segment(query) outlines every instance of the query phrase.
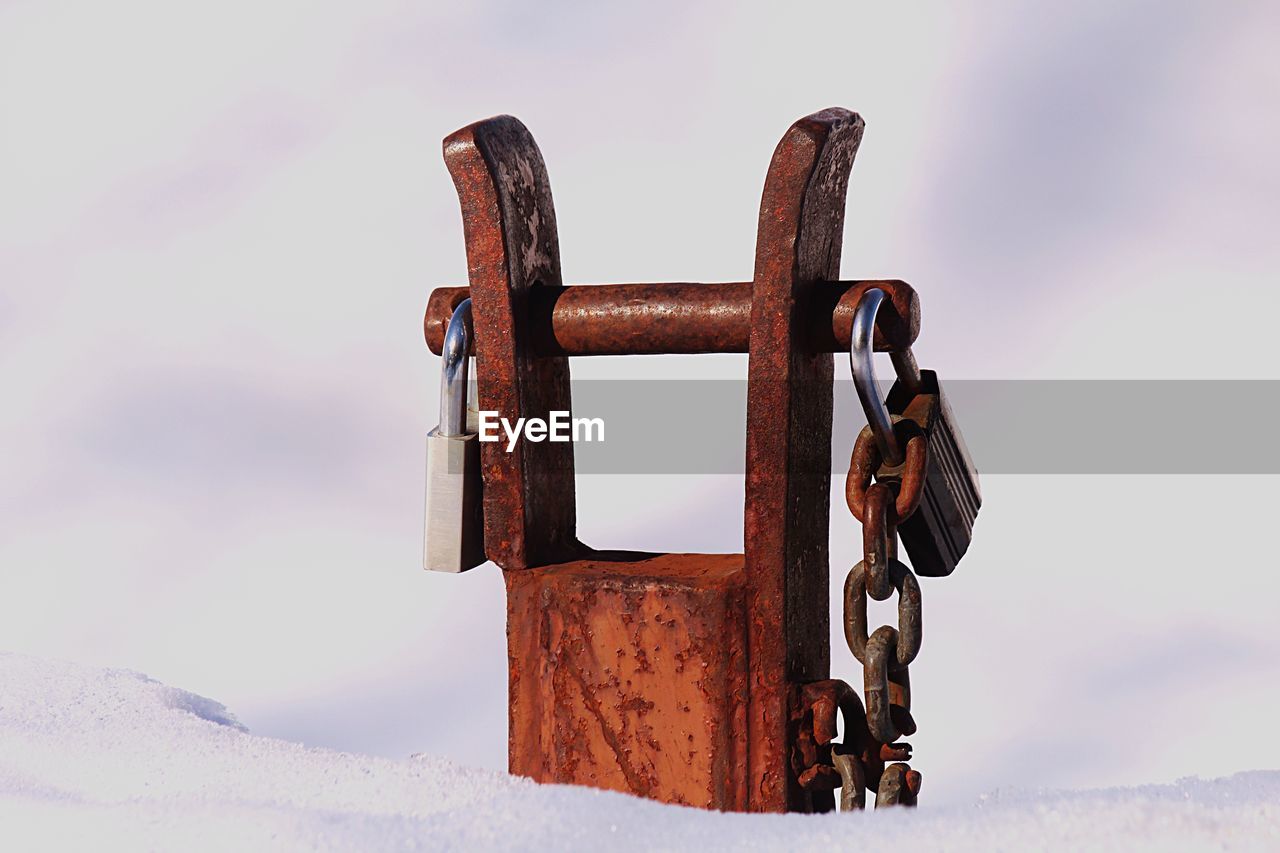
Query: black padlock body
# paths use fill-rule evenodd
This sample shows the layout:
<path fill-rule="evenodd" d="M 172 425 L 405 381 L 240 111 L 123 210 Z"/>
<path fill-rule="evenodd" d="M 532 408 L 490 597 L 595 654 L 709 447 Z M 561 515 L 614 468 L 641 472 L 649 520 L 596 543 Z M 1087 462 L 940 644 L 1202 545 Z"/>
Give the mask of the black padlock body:
<path fill-rule="evenodd" d="M 918 509 L 898 525 L 898 531 L 915 573 L 925 576 L 945 576 L 951 574 L 969 546 L 972 536 L 972 528 L 981 503 L 978 475 L 934 371 L 922 369 L 920 392 L 914 395 L 899 381 L 895 382 L 886 401 L 889 413 L 917 423 L 928 439 L 928 463 L 923 495 Z"/>

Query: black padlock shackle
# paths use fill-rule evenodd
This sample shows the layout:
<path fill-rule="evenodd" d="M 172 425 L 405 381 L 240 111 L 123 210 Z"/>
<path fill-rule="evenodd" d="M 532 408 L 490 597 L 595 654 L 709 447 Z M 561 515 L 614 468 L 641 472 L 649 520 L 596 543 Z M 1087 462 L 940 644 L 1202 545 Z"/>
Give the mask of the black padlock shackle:
<path fill-rule="evenodd" d="M 440 405 L 439 434 L 445 436 L 459 436 L 466 433 L 466 422 L 470 355 L 473 339 L 472 300 L 468 298 L 457 305 L 452 315 L 446 332 L 442 349 L 442 372 Z"/>
<path fill-rule="evenodd" d="M 854 311 L 850 337 L 850 363 L 855 387 L 865 415 L 877 441 L 884 461 L 893 466 L 901 464 L 906 457 L 894 432 L 891 416 L 879 394 L 873 365 L 873 339 L 877 312 L 886 295 L 880 288 L 870 288 L 863 293 Z M 896 374 L 905 387 L 914 394 L 920 390 L 921 375 L 911 349 L 907 347 L 890 353 Z"/>

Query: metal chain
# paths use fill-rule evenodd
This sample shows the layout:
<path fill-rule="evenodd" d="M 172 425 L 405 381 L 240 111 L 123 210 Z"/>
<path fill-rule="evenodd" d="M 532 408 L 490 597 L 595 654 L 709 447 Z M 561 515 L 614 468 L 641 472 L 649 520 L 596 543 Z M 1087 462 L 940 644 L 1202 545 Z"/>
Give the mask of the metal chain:
<path fill-rule="evenodd" d="M 844 589 L 844 628 L 847 645 L 863 667 L 866 732 L 873 745 L 860 756 L 836 750 L 832 762 L 841 779 L 841 810 L 865 808 L 865 790 L 876 790 L 876 808 L 892 805 L 915 806 L 922 781 L 921 775 L 902 760 L 910 757 L 910 745 L 896 742 L 901 736 L 914 734 L 917 727 L 910 713 L 909 664 L 916 658 L 922 643 L 921 592 L 913 571 L 897 559 L 897 526 L 919 508 L 927 466 L 928 442 L 917 426 L 905 420 L 893 424 L 906 448 L 901 466 L 886 468 L 871 428 L 864 428 L 855 444 L 846 485 L 846 498 L 851 511 L 863 524 L 863 559 L 849 572 Z M 867 600 L 887 600 L 895 590 L 898 595 L 898 627 L 883 626 L 868 634 Z"/>
<path fill-rule="evenodd" d="M 905 763 L 911 756 L 910 745 L 896 741 L 917 731 L 911 712 L 909 666 L 921 649 L 921 592 L 914 572 L 898 560 L 898 526 L 920 508 L 928 472 L 929 442 L 922 425 L 893 415 L 878 394 L 872 357 L 876 315 L 885 293 L 871 288 L 860 297 L 851 325 L 849 358 L 855 387 L 868 421 L 855 442 L 845 486 L 847 506 L 863 526 L 863 558 L 851 570 L 845 582 L 843 623 L 847 645 L 863 667 L 865 707 L 859 707 L 852 688 L 837 679 L 813 683 L 802 690 L 794 761 L 801 786 L 813 792 L 817 810 L 833 805 L 828 794 L 816 796 L 817 791 L 831 786 L 833 776 L 839 776 L 841 811 L 865 808 L 865 790 L 876 791 L 876 806 L 915 805 L 923 778 Z M 867 599 L 887 600 L 896 591 L 898 595 L 898 626 L 883 626 L 868 634 Z M 921 393 L 921 374 L 909 348 L 891 353 L 900 384 L 914 394 Z M 836 705 L 845 719 L 844 743 L 834 745 Z"/>

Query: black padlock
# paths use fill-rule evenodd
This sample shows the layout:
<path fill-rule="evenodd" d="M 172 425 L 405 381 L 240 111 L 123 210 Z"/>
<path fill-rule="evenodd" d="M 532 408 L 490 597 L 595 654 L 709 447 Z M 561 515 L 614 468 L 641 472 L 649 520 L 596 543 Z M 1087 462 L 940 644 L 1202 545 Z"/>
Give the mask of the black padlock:
<path fill-rule="evenodd" d="M 906 456 L 894 429 L 894 421 L 909 420 L 927 439 L 927 462 L 922 494 L 917 510 L 899 521 L 898 532 L 916 573 L 925 576 L 949 576 L 968 549 L 981 499 L 978 475 L 934 371 L 919 371 L 909 348 L 891 354 L 898 378 L 889 394 L 887 405 L 880 400 L 872 362 L 872 338 L 876 314 L 884 292 L 870 288 L 861 298 L 854 315 L 850 354 L 855 384 L 885 464 L 876 480 L 891 480 Z"/>

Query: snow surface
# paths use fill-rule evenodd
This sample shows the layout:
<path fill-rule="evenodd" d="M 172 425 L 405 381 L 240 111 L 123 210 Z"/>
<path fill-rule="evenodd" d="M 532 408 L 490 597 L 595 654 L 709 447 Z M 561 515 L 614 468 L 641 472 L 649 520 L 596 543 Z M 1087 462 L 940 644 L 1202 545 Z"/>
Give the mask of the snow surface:
<path fill-rule="evenodd" d="M 968 807 L 929 808 L 927 774 L 922 808 L 825 816 L 727 815 L 662 805 L 614 793 L 564 786 L 545 786 L 424 756 L 395 760 L 330 751 L 252 735 L 219 703 L 123 670 L 106 670 L 12 654 L 0 654 L 0 850 L 258 850 L 569 849 L 830 850 L 836 848 L 950 850 L 1105 849 L 1280 850 L 1280 772 L 1258 771 L 1215 780 L 1095 791 L 1002 791 L 981 797 Z"/>

